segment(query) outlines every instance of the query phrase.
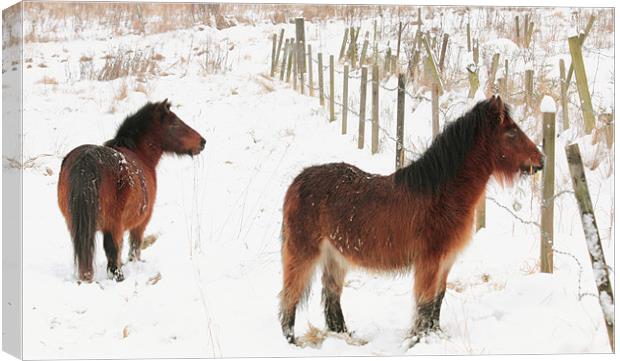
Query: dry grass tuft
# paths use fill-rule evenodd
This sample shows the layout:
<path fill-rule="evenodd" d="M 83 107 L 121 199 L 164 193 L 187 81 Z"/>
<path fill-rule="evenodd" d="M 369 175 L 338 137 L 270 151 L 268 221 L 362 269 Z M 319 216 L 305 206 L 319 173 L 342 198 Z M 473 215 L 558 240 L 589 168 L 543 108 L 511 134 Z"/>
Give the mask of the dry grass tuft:
<path fill-rule="evenodd" d="M 58 81 L 54 78 L 49 76 L 44 76 L 42 79 L 37 82 L 38 84 L 53 85 L 58 85 Z"/>

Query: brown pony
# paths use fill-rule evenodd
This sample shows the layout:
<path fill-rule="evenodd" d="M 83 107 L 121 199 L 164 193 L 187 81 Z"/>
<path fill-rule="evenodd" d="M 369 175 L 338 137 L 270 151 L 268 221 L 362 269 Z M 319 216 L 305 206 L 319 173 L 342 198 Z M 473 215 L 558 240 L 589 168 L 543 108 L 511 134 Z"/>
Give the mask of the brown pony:
<path fill-rule="evenodd" d="M 281 292 L 280 317 L 283 334 L 290 343 L 295 343 L 294 328 L 297 305 L 306 298 L 315 268 L 320 263 L 323 268 L 322 274 L 324 314 L 328 330 L 339 333 L 347 333 L 340 302 L 344 279 L 349 265 L 373 271 L 399 273 L 414 270 L 414 291 L 417 315 L 409 334 L 411 347 L 424 335 L 439 328 L 440 307 L 445 293 L 447 276 L 456 257 L 471 238 L 475 207 L 481 196 L 490 177 L 495 176 L 502 182 L 511 182 L 517 173 L 532 173 L 543 168 L 544 157 L 534 144 L 520 129 L 511 118 L 508 110 L 500 98 L 495 96 L 477 104 L 469 112 L 447 126 L 418 160 L 388 176 L 369 174 L 351 165 L 343 163 L 321 165 L 308 168 L 296 177 L 288 189 L 284 200 L 282 235 L 283 288 Z"/>
<path fill-rule="evenodd" d="M 103 243 L 108 261 L 107 269 L 111 277 L 120 282 L 124 279 L 121 267 L 121 253 L 124 231 L 130 230 L 130 260 L 139 260 L 143 234 L 152 213 L 156 192 L 156 166 L 164 153 L 185 154 L 192 156 L 198 154 L 204 149 L 205 139 L 175 115 L 170 109 L 170 104 L 167 99 L 159 103 L 148 103 L 134 114 L 126 118 L 117 131 L 117 135 L 102 146 L 94 145 L 83 145 L 74 149 L 63 159 L 58 184 L 58 201 L 60 209 L 67 223 L 74 247 L 74 259 L 78 266 L 80 281 L 90 282 L 93 278 L 93 257 L 96 231 L 103 231 Z"/>

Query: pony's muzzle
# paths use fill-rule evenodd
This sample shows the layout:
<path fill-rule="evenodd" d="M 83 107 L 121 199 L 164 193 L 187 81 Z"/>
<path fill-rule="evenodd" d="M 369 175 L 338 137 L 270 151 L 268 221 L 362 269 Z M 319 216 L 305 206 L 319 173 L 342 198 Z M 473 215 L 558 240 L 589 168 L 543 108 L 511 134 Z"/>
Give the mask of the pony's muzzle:
<path fill-rule="evenodd" d="M 201 137 L 200 145 L 200 149 L 201 151 L 204 150 L 206 142 L 205 138 L 203 138 Z"/>

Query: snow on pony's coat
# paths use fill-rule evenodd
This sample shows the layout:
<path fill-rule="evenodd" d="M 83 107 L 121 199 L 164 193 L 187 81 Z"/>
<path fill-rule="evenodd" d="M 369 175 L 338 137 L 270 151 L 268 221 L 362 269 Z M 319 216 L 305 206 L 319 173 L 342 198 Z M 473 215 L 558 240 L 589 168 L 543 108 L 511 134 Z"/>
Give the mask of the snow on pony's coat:
<path fill-rule="evenodd" d="M 340 297 L 348 264 L 374 271 L 399 272 L 415 270 L 415 294 L 418 315 L 410 336 L 418 336 L 438 327 L 439 313 L 449 271 L 458 253 L 470 239 L 475 207 L 490 177 L 494 175 L 509 182 L 518 172 L 543 169 L 543 155 L 512 120 L 508 110 L 498 96 L 475 105 L 468 113 L 446 127 L 420 159 L 388 176 L 369 174 L 351 165 L 343 163 L 321 165 L 308 168 L 296 177 L 286 193 L 283 209 L 282 254 L 284 276 L 280 312 L 283 333 L 290 342 L 295 342 L 294 327 L 296 308 L 307 292 L 314 269 L 320 261 L 323 265 L 323 299 L 328 330 L 339 332 L 347 332 L 340 304 Z"/>

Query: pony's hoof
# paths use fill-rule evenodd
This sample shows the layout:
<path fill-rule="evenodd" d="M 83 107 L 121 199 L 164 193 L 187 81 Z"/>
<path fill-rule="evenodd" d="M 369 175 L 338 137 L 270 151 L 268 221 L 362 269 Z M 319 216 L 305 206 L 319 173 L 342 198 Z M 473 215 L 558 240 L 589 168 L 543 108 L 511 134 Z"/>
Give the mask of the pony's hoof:
<path fill-rule="evenodd" d="M 421 342 L 421 336 L 419 335 L 411 335 L 404 340 L 401 346 L 404 350 L 407 350 L 412 348 L 416 345 Z"/>
<path fill-rule="evenodd" d="M 117 269 L 108 269 L 108 276 L 113 279 L 117 282 L 121 282 L 124 281 L 125 278 L 123 273 L 121 269 L 119 268 L 115 268 Z"/>

